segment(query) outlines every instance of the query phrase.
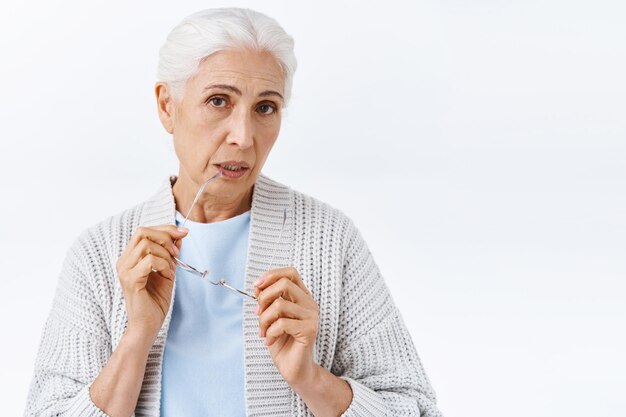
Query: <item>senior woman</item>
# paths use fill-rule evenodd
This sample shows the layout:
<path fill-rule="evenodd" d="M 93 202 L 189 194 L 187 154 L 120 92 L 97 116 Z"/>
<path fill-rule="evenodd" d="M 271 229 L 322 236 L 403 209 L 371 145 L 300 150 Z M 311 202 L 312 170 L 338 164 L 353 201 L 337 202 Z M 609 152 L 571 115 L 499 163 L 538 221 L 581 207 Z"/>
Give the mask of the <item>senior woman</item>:
<path fill-rule="evenodd" d="M 439 416 L 433 392 L 403 320 L 360 233 L 348 216 L 327 204 L 268 178 L 261 171 L 280 130 L 282 112 L 288 102 L 296 64 L 292 38 L 271 18 L 246 8 L 208 9 L 188 16 L 171 32 L 161 50 L 155 90 L 159 119 L 171 136 L 180 163 L 178 176 L 169 176 L 152 197 L 83 231 L 68 251 L 39 349 L 26 409 L 27 416 L 401 416 Z"/>

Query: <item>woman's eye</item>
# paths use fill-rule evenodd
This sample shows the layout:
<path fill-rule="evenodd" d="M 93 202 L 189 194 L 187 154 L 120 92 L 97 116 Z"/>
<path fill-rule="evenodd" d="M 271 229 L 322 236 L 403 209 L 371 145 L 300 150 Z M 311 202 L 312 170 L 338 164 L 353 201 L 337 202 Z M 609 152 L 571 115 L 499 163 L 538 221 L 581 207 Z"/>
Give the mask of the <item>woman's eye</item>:
<path fill-rule="evenodd" d="M 268 104 L 261 104 L 258 108 L 261 113 L 267 115 L 272 114 L 276 112 L 276 110 L 275 106 Z"/>
<path fill-rule="evenodd" d="M 209 99 L 209 102 L 215 107 L 221 108 L 226 106 L 226 101 L 224 98 L 218 97 L 213 97 Z"/>

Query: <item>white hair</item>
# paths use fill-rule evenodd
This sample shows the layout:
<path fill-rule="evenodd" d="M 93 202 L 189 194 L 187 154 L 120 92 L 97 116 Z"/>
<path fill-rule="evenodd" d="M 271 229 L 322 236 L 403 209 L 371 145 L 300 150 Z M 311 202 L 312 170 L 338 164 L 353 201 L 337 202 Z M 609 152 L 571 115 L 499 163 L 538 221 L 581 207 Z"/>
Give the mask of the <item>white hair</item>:
<path fill-rule="evenodd" d="M 293 78 L 297 65 L 294 50 L 294 41 L 275 20 L 262 13 L 247 8 L 213 8 L 196 12 L 183 19 L 169 34 L 159 53 L 159 59 L 156 80 L 166 82 L 170 87 L 175 100 L 182 96 L 186 82 L 195 75 L 203 58 L 221 50 L 226 50 L 244 47 L 272 53 L 282 68 L 284 76 L 284 105 L 286 106 L 290 98 Z"/>

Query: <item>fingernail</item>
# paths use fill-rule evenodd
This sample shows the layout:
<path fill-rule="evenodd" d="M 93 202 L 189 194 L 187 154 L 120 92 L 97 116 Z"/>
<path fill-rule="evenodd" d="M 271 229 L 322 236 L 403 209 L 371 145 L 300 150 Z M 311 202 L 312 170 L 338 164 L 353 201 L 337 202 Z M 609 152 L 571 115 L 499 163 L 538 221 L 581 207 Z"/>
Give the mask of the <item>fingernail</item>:
<path fill-rule="evenodd" d="M 258 304 L 255 311 L 256 316 L 257 315 L 258 315 L 260 310 L 260 306 Z"/>
<path fill-rule="evenodd" d="M 172 244 L 172 248 L 176 256 L 178 256 L 179 255 L 179 251 L 178 247 L 174 244 Z"/>
<path fill-rule="evenodd" d="M 190 230 L 188 228 L 184 227 L 178 227 L 177 230 L 182 233 L 186 233 Z"/>

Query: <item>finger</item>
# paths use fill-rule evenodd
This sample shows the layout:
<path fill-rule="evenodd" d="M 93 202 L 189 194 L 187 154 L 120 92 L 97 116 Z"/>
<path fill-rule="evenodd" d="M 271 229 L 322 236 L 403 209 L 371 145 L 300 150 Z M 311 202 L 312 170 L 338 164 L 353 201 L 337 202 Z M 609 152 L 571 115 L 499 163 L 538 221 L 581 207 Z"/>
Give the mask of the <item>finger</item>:
<path fill-rule="evenodd" d="M 174 225 L 161 225 L 151 227 L 152 230 L 155 230 L 160 233 L 166 233 L 166 235 L 161 237 L 160 241 L 151 238 L 149 238 L 157 243 L 161 244 L 169 250 L 169 245 L 166 247 L 167 244 L 162 243 L 164 238 L 168 243 L 171 239 L 172 248 L 176 247 L 175 251 L 175 255 L 177 255 L 179 251 L 182 244 L 182 239 L 189 233 L 189 229 L 182 227 L 178 227 Z"/>
<path fill-rule="evenodd" d="M 169 262 L 171 261 L 173 262 L 174 251 L 171 247 L 169 251 L 162 246 L 148 239 L 143 239 L 135 248 L 131 254 L 129 258 L 129 263 L 133 266 L 137 264 L 143 258 L 148 255 L 153 254 L 166 260 Z"/>
<path fill-rule="evenodd" d="M 304 344 L 309 344 L 314 342 L 316 335 L 307 321 L 285 318 L 280 318 L 273 322 L 266 332 L 265 346 L 270 346 L 279 338 L 284 335 L 288 335 L 293 337 L 297 341 Z"/>
<path fill-rule="evenodd" d="M 270 286 L 260 291 L 257 298 L 259 307 L 257 311 L 261 314 L 268 307 L 277 299 L 281 297 L 292 302 L 306 306 L 311 307 L 316 303 L 309 294 L 304 292 L 301 288 L 287 278 L 282 278 Z"/>
<path fill-rule="evenodd" d="M 281 298 L 277 298 L 259 317 L 260 337 L 265 337 L 266 330 L 271 324 L 280 318 L 288 318 L 300 320 L 310 319 L 314 318 L 313 312 L 308 310 L 302 306 Z"/>
<path fill-rule="evenodd" d="M 177 248 L 178 250 L 178 252 L 176 256 L 178 256 L 178 254 L 181 248 L 182 244 L 183 237 L 178 239 L 174 240 L 174 244 Z"/>
<path fill-rule="evenodd" d="M 174 274 L 170 268 L 168 262 L 161 258 L 156 257 L 153 255 L 148 255 L 147 257 L 143 258 L 141 262 L 124 274 L 121 274 L 119 278 L 123 291 L 138 291 L 147 287 L 149 283 L 150 275 L 153 274 L 158 277 L 172 281 L 174 280 Z M 152 271 L 157 271 L 156 273 Z"/>
<path fill-rule="evenodd" d="M 119 258 L 119 267 L 118 271 L 130 270 L 134 268 L 145 256 L 153 254 L 164 259 L 172 265 L 172 269 L 175 269 L 175 265 L 172 255 L 173 249 L 167 250 L 160 245 L 157 244 L 148 239 L 143 239 L 132 251 L 132 252 Z"/>
<path fill-rule="evenodd" d="M 277 282 L 260 292 L 257 298 L 258 304 L 257 314 L 261 314 L 277 299 L 283 298 L 284 299 L 299 305 L 309 310 L 319 312 L 319 307 L 317 303 L 313 298 L 310 293 L 305 293 L 302 289 L 292 282 L 285 278 Z"/>
<path fill-rule="evenodd" d="M 158 257 L 154 255 L 148 255 L 142 259 L 133 270 L 136 276 L 148 279 L 147 278 L 151 272 L 156 272 L 168 279 L 174 279 L 174 272 L 171 268 L 171 264 L 163 258 Z"/>
<path fill-rule="evenodd" d="M 289 267 L 279 268 L 267 271 L 253 284 L 261 290 L 266 288 L 282 278 L 287 278 L 301 288 L 305 292 L 309 292 L 301 278 L 300 274 L 295 267 L 291 266 Z"/>
<path fill-rule="evenodd" d="M 172 225 L 161 225 L 159 226 L 150 226 L 152 227 L 139 226 L 135 231 L 132 237 L 129 245 L 133 248 L 138 245 L 142 239 L 148 239 L 162 246 L 168 250 L 171 248 L 175 239 L 181 240 L 189 232 Z"/>

